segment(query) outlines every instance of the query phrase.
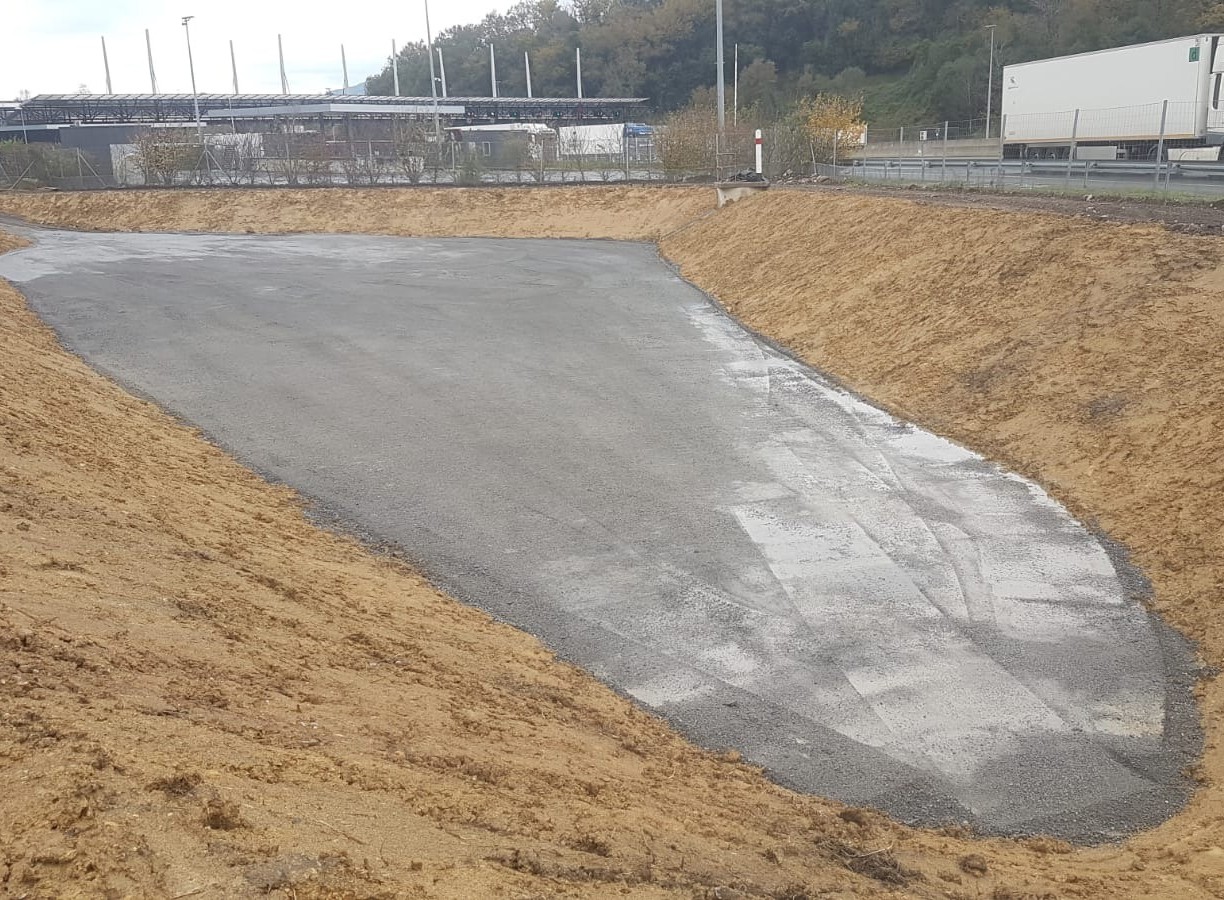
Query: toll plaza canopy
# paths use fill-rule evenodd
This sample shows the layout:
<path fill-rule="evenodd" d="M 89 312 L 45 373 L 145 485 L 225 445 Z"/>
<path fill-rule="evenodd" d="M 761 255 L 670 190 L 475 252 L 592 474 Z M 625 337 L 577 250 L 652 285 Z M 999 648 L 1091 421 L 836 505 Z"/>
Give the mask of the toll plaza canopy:
<path fill-rule="evenodd" d="M 285 117 L 342 117 L 381 118 L 430 115 L 436 110 L 451 123 L 473 124 L 524 121 L 539 121 L 559 124 L 578 123 L 626 122 L 640 115 L 645 98 L 577 98 L 455 97 L 354 96 L 330 94 L 200 94 L 193 98 L 192 94 L 45 94 L 16 105 L 0 106 L 0 126 L 14 127 L 180 123 L 195 122 L 197 102 L 201 121 L 271 119 Z"/>

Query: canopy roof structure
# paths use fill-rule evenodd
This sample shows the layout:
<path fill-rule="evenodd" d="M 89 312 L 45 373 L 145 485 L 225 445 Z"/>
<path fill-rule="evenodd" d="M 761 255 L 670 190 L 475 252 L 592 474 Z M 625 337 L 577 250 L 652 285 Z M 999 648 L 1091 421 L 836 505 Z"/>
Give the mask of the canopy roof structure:
<path fill-rule="evenodd" d="M 157 124 L 194 122 L 196 101 L 202 121 L 236 119 L 250 120 L 302 116 L 384 118 L 401 115 L 433 115 L 434 97 L 343 96 L 320 94 L 199 94 L 194 100 L 191 94 L 42 94 L 11 108 L 0 108 L 0 125 L 55 126 L 117 124 Z M 438 114 L 453 124 L 489 124 L 515 121 L 566 124 L 629 121 L 647 101 L 643 98 L 572 98 L 452 97 L 436 99 Z"/>

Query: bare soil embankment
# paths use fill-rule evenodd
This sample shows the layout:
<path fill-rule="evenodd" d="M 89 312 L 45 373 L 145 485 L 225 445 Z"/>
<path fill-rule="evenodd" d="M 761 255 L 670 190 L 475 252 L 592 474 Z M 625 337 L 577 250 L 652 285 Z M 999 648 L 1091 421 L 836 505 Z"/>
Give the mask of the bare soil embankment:
<path fill-rule="evenodd" d="M 88 193 L 0 194 L 0 211 L 52 226 L 113 231 L 216 231 L 260 233 L 365 233 L 428 237 L 447 236 L 580 238 L 654 240 L 712 208 L 708 189 L 531 187 L 511 189 L 370 189 L 131 191 Z"/>
<path fill-rule="evenodd" d="M 49 896 L 110 886 L 142 893 L 245 889 L 317 870 L 297 891 L 414 891 L 422 896 L 573 895 L 697 896 L 717 882 L 782 897 L 786 889 L 961 897 L 1199 898 L 1224 895 L 1224 755 L 1218 746 L 1224 694 L 1212 680 L 1201 691 L 1209 738 L 1201 791 L 1184 814 L 1123 846 L 1077 851 L 1046 841 L 987 841 L 909 829 L 777 789 L 746 767 L 701 753 L 526 638 L 436 594 L 407 571 L 310 527 L 287 492 L 267 486 L 148 405 L 131 399 L 61 351 L 9 290 L 0 317 L 0 638 L 5 643 L 0 750 L 7 757 L 0 813 L 8 885 Z M 876 400 L 1031 475 L 1129 546 L 1154 583 L 1156 607 L 1200 643 L 1212 666 L 1224 661 L 1224 631 L 1215 614 L 1224 573 L 1224 361 L 1224 279 L 1217 240 L 1052 216 L 924 206 L 904 200 L 776 191 L 709 217 L 706 191 L 591 190 L 434 192 L 302 191 L 291 216 L 282 192 L 0 196 L 0 210 L 67 227 L 363 231 L 399 234 L 524 234 L 548 216 L 560 236 L 662 238 L 663 252 L 744 320 Z"/>

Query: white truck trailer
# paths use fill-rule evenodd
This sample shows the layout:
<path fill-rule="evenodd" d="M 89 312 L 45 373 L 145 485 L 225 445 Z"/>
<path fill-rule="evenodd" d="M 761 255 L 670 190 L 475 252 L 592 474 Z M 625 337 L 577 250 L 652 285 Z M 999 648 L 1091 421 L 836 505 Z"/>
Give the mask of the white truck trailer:
<path fill-rule="evenodd" d="M 1155 159 L 1163 143 L 1166 159 L 1218 159 L 1224 138 L 1224 114 L 1221 110 L 1224 54 L 1220 33 L 1199 35 L 1006 66 L 1003 75 L 1003 139 L 1008 157 L 1064 158 L 1073 153 L 1080 158 Z"/>

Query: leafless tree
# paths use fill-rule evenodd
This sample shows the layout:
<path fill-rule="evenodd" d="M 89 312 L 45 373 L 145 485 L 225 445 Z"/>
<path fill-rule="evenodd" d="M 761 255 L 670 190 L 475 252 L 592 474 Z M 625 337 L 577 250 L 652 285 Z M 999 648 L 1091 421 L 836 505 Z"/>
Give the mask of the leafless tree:
<path fill-rule="evenodd" d="M 144 129 L 133 136 L 133 159 L 146 184 L 173 185 L 183 172 L 197 169 L 202 148 L 192 140 L 195 135 L 189 135 L 178 129 Z"/>
<path fill-rule="evenodd" d="M 300 151 L 302 166 L 302 175 L 307 184 L 314 185 L 321 185 L 331 183 L 331 162 L 330 155 L 325 139 L 320 135 L 301 146 Z"/>
<path fill-rule="evenodd" d="M 713 110 L 702 107 L 690 107 L 672 115 L 656 136 L 664 173 L 669 180 L 678 181 L 693 177 L 710 177 L 714 174 L 715 152 L 713 141 L 717 131 L 717 121 Z"/>
<path fill-rule="evenodd" d="M 351 186 L 377 184 L 380 178 L 381 166 L 371 153 L 363 154 L 355 152 L 340 159 L 340 167 L 346 183 Z"/>
<path fill-rule="evenodd" d="M 526 135 L 516 135 L 507 140 L 501 150 L 502 161 L 512 173 L 516 183 L 523 183 L 525 171 L 530 170 L 532 161 L 531 144 L 530 138 Z"/>
<path fill-rule="evenodd" d="M 423 123 L 411 121 L 404 124 L 397 123 L 393 139 L 396 165 L 401 173 L 414 185 L 420 182 L 424 174 L 431 144 L 430 133 Z"/>

